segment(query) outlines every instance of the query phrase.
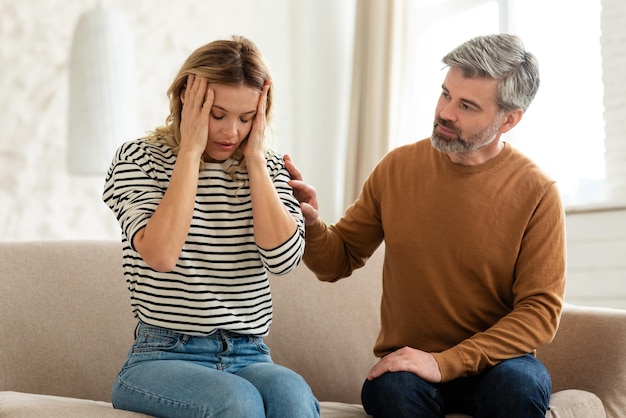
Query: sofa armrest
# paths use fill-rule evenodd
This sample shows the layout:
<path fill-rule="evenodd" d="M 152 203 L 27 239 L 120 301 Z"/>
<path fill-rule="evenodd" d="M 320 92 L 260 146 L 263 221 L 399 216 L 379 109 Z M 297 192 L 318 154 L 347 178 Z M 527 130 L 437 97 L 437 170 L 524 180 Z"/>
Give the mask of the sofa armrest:
<path fill-rule="evenodd" d="M 579 389 L 594 393 L 602 400 L 609 418 L 621 417 L 626 408 L 626 357 L 623 352 L 626 345 L 626 310 L 592 307 L 586 307 L 566 304 L 556 336 L 552 342 L 538 350 L 538 357 L 546 366 L 552 375 L 553 383 L 553 392 L 569 389 Z"/>

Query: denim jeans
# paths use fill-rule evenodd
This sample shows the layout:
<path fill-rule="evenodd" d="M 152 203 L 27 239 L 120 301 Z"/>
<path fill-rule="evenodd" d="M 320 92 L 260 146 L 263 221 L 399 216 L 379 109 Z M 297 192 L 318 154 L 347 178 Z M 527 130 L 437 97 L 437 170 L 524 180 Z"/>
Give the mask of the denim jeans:
<path fill-rule="evenodd" d="M 440 418 L 452 413 L 463 413 L 479 418 L 544 418 L 549 402 L 552 387 L 550 375 L 541 362 L 533 356 L 529 354 L 521 357 L 506 360 L 476 376 L 456 379 L 449 382 L 438 384 L 430 384 L 410 372 L 389 372 L 372 381 L 365 381 L 362 391 L 362 401 L 366 412 L 376 418 L 392 417 L 397 418 Z"/>
<path fill-rule="evenodd" d="M 136 340 L 112 388 L 112 400 L 115 408 L 139 412 L 158 417 L 186 418 L 199 417 L 239 418 L 276 417 L 319 417 L 319 405 L 310 388 L 301 376 L 286 368 L 273 363 L 268 348 L 260 337 L 242 335 L 220 330 L 206 337 L 191 336 L 139 323 Z"/>

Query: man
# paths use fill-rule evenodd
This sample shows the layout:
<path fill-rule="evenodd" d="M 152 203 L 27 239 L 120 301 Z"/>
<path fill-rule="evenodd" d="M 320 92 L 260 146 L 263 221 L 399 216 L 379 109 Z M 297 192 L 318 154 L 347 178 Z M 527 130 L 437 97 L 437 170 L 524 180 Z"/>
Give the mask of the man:
<path fill-rule="evenodd" d="M 551 341 L 556 331 L 561 313 L 565 282 L 564 214 L 557 187 L 537 166 L 501 138 L 519 122 L 537 92 L 539 81 L 537 62 L 516 36 L 500 34 L 472 38 L 442 58 L 448 69 L 437 106 L 431 138 L 397 148 L 388 153 L 371 172 L 359 197 L 336 224 L 328 226 L 318 216 L 315 188 L 303 182 L 301 174 L 287 156 L 295 194 L 301 204 L 307 223 L 304 262 L 322 281 L 337 281 L 363 265 L 383 240 L 385 244 L 380 332 L 373 351 L 381 359 L 369 372 L 361 393 L 365 410 L 375 417 L 442 417 L 448 413 L 464 413 L 479 417 L 544 417 L 549 403 L 552 382 L 546 368 L 533 356 L 536 348 Z"/>

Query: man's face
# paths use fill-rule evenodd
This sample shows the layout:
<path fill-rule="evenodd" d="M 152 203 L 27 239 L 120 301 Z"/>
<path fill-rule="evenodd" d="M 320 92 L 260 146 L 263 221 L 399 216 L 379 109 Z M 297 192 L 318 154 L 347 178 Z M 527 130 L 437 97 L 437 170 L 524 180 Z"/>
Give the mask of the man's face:
<path fill-rule="evenodd" d="M 456 67 L 450 67 L 443 84 L 442 91 L 437 105 L 431 142 L 435 148 L 445 153 L 471 154 L 487 146 L 495 144 L 502 133 L 500 129 L 504 119 L 504 113 L 499 110 L 496 100 L 496 80 L 479 78 L 465 78 L 461 70 Z"/>

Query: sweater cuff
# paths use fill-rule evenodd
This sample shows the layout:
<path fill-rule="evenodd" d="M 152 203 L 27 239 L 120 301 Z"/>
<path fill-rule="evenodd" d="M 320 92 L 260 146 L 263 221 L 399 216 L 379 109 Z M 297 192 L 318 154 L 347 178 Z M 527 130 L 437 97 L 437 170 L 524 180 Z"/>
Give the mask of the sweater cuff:
<path fill-rule="evenodd" d="M 442 378 L 441 383 L 447 382 L 466 375 L 467 368 L 461 352 L 455 346 L 449 349 L 439 353 L 432 353 L 436 361 L 437 361 Z"/>
<path fill-rule="evenodd" d="M 319 217 L 314 225 L 306 226 L 305 231 L 305 236 L 306 242 L 312 242 L 319 238 L 319 237 L 323 236 L 326 229 L 326 224 Z"/>

